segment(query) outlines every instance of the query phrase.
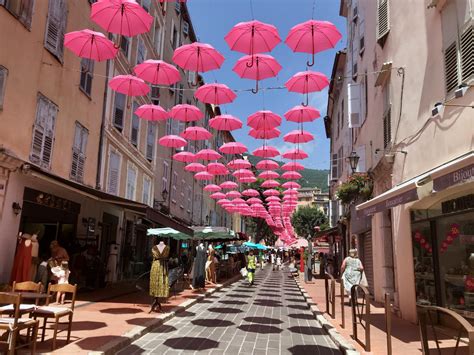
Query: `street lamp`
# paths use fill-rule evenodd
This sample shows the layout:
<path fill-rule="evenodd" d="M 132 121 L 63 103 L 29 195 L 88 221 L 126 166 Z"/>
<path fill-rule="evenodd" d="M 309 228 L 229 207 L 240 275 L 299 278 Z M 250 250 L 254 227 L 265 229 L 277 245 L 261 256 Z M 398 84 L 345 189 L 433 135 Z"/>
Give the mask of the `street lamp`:
<path fill-rule="evenodd" d="M 352 173 L 356 173 L 355 172 L 357 168 L 358 164 L 360 158 L 355 151 L 352 151 L 349 156 L 348 158 L 349 162 L 352 172 Z"/>

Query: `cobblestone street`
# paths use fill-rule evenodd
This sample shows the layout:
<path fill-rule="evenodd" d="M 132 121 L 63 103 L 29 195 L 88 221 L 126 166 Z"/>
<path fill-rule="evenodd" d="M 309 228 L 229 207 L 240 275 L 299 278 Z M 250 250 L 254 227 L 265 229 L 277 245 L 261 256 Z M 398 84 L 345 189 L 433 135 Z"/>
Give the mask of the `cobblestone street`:
<path fill-rule="evenodd" d="M 120 354 L 138 354 L 142 353 L 165 354 L 191 353 L 226 354 L 341 354 L 337 348 L 323 331 L 309 310 L 294 280 L 285 271 L 273 271 L 268 267 L 256 273 L 256 284 L 250 288 L 245 281 L 239 281 L 183 312 L 154 331 L 145 335 L 123 350 Z"/>

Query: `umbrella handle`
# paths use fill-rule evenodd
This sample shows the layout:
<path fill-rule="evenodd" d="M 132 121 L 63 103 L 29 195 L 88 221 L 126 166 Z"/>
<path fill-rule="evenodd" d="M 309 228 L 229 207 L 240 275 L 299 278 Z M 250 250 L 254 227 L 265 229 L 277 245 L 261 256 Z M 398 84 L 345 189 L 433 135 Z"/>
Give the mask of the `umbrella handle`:
<path fill-rule="evenodd" d="M 259 90 L 259 82 L 257 79 L 256 84 L 256 88 L 251 90 L 251 91 L 253 94 L 257 94 Z"/>
<path fill-rule="evenodd" d="M 307 65 L 308 67 L 312 67 L 315 63 L 315 55 L 316 54 L 312 53 L 312 60 L 311 62 L 307 61 Z"/>
<path fill-rule="evenodd" d="M 251 68 L 254 64 L 254 57 L 252 53 L 251 58 L 251 62 L 249 63 L 250 62 L 246 62 L 246 66 L 247 68 Z"/>
<path fill-rule="evenodd" d="M 120 48 L 122 37 L 121 33 L 118 37 L 117 42 L 118 43 L 113 43 L 114 48 L 116 49 L 120 49 Z"/>
<path fill-rule="evenodd" d="M 301 104 L 303 107 L 307 107 L 309 104 L 309 93 L 306 93 L 306 101 Z"/>

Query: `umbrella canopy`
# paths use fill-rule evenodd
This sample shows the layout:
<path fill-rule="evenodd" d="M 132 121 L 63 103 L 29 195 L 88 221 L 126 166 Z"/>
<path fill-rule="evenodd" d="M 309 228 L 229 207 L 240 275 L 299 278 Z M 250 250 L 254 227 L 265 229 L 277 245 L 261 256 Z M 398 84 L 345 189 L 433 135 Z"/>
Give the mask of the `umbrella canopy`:
<path fill-rule="evenodd" d="M 249 176 L 251 177 L 244 177 L 238 178 L 238 181 L 241 183 L 246 183 L 250 184 L 256 182 L 257 180 L 257 178 L 253 176 Z"/>
<path fill-rule="evenodd" d="M 279 202 L 281 199 L 276 195 L 271 195 L 265 199 L 268 202 Z M 268 190 L 266 191 L 270 191 L 272 190 Z M 280 203 L 277 204 L 280 205 Z"/>
<path fill-rule="evenodd" d="M 266 130 L 258 130 L 251 128 L 248 134 L 252 137 L 256 139 L 272 139 L 277 138 L 280 136 L 281 132 L 278 128 L 274 128 Z"/>
<path fill-rule="evenodd" d="M 142 105 L 135 110 L 135 114 L 139 117 L 146 120 L 153 121 L 163 121 L 167 119 L 169 115 L 168 114 L 161 106 L 157 105 L 149 104 L 144 104 L 146 105 Z"/>
<path fill-rule="evenodd" d="M 253 155 L 264 158 L 272 158 L 277 156 L 281 153 L 274 147 L 270 146 L 262 146 L 253 151 Z"/>
<path fill-rule="evenodd" d="M 274 170 L 279 168 L 279 164 L 276 162 L 272 160 L 262 160 L 256 164 L 256 168 L 260 170 Z"/>
<path fill-rule="evenodd" d="M 171 109 L 169 113 L 172 118 L 180 121 L 187 122 L 197 121 L 203 118 L 204 116 L 203 112 L 200 111 L 198 107 L 188 104 L 178 104 Z"/>
<path fill-rule="evenodd" d="M 278 181 L 274 180 L 265 180 L 261 185 L 261 187 L 266 188 L 274 188 L 280 186 L 280 183 Z"/>
<path fill-rule="evenodd" d="M 181 79 L 178 69 L 172 65 L 161 60 L 148 59 L 134 67 L 134 71 L 136 76 L 152 84 L 157 85 L 171 85 L 177 82 Z"/>
<path fill-rule="evenodd" d="M 224 84 L 212 83 L 214 84 L 206 84 L 199 87 L 196 91 L 194 95 L 197 99 L 204 103 L 219 105 L 230 103 L 234 101 L 237 96 L 229 87 Z"/>
<path fill-rule="evenodd" d="M 259 244 L 248 242 L 246 242 L 242 244 L 249 248 L 261 250 L 265 250 L 269 248 L 261 244 Z"/>
<path fill-rule="evenodd" d="M 303 177 L 302 176 L 300 173 L 299 173 L 295 171 L 286 171 L 280 176 L 284 179 L 291 180 L 297 180 Z"/>
<path fill-rule="evenodd" d="M 248 117 L 247 124 L 248 126 L 257 130 L 269 130 L 274 128 L 280 125 L 282 121 L 281 117 L 271 111 L 266 110 L 262 110 L 254 113 Z"/>
<path fill-rule="evenodd" d="M 100 61 L 112 59 L 116 56 L 118 50 L 112 41 L 107 38 L 103 33 L 94 31 L 87 29 L 70 32 L 64 35 L 64 46 L 71 50 L 76 55 L 82 58 L 85 58 Z"/>
<path fill-rule="evenodd" d="M 223 189 L 233 189 L 238 187 L 238 184 L 232 181 L 226 181 L 222 183 L 221 182 L 220 187 Z"/>
<path fill-rule="evenodd" d="M 311 122 L 320 117 L 320 112 L 316 108 L 309 106 L 304 106 L 300 105 L 294 107 L 288 111 L 284 115 L 288 121 L 300 123 L 307 122 Z"/>
<path fill-rule="evenodd" d="M 247 200 L 248 205 L 249 204 L 260 204 L 261 206 L 262 202 L 261 199 L 254 197 L 252 197 Z"/>
<path fill-rule="evenodd" d="M 227 175 L 229 172 L 227 168 L 221 163 L 209 163 L 207 167 L 207 171 L 212 174 L 215 175 Z M 213 185 L 219 188 L 219 190 L 217 190 L 218 192 L 221 188 L 219 186 L 215 185 Z"/>
<path fill-rule="evenodd" d="M 237 170 L 240 169 L 250 169 L 252 165 L 251 164 L 249 161 L 242 159 L 236 159 L 231 161 L 226 165 L 231 169 Z"/>
<path fill-rule="evenodd" d="M 209 120 L 209 126 L 217 130 L 226 131 L 231 131 L 242 128 L 243 125 L 241 121 L 237 118 L 231 115 L 225 114 L 221 115 L 219 115 Z"/>
<path fill-rule="evenodd" d="M 201 172 L 206 170 L 206 166 L 202 164 L 198 163 L 192 163 L 187 165 L 186 165 L 184 169 L 189 172 Z"/>
<path fill-rule="evenodd" d="M 310 92 L 316 92 L 322 90 L 329 85 L 329 81 L 327 77 L 323 74 L 319 72 L 309 71 L 302 71 L 304 72 L 299 72 L 289 79 L 285 84 L 285 85 L 289 91 L 298 93 L 302 93 L 306 94 Z"/>
<path fill-rule="evenodd" d="M 224 61 L 224 57 L 212 46 L 204 43 L 195 42 L 190 44 L 186 44 L 176 49 L 173 56 L 173 62 L 180 66 L 181 68 L 196 72 L 205 72 L 216 69 L 219 69 Z"/>
<path fill-rule="evenodd" d="M 239 191 L 233 190 L 228 192 L 227 191 L 226 196 L 227 198 L 232 199 L 237 198 L 241 196 L 241 193 Z"/>
<path fill-rule="evenodd" d="M 221 187 L 217 185 L 213 184 L 209 184 L 207 185 L 203 188 L 205 191 L 212 192 L 217 192 L 221 191 Z"/>
<path fill-rule="evenodd" d="M 213 199 L 224 199 L 226 196 L 226 194 L 220 192 L 216 192 L 212 194 L 209 196 Z"/>
<path fill-rule="evenodd" d="M 231 143 L 226 143 L 222 145 L 219 149 L 219 151 L 225 154 L 241 154 L 247 152 L 247 148 L 243 143 L 237 142 L 229 142 Z"/>
<path fill-rule="evenodd" d="M 288 189 L 283 191 L 283 195 L 298 195 L 298 190 L 294 189 Z"/>
<path fill-rule="evenodd" d="M 258 92 L 258 82 L 261 80 L 277 76 L 279 72 L 282 68 L 280 64 L 272 56 L 263 54 L 257 54 L 250 56 L 248 55 L 241 58 L 237 61 L 232 70 L 239 75 L 239 77 L 243 78 L 256 80 L 256 89 L 252 89 L 253 94 Z M 248 64 L 250 63 L 254 63 L 249 68 Z"/>
<path fill-rule="evenodd" d="M 217 160 L 223 157 L 222 156 L 217 152 L 215 150 L 209 149 L 203 149 L 196 153 L 196 158 L 199 160 Z"/>
<path fill-rule="evenodd" d="M 190 140 L 207 140 L 211 138 L 212 134 L 206 129 L 202 127 L 196 126 L 192 127 L 189 127 L 185 129 L 186 130 L 179 135 L 184 138 Z"/>
<path fill-rule="evenodd" d="M 126 0 L 114 0 L 112 1 L 99 1 L 92 4 L 91 13 L 90 18 L 96 23 L 108 32 L 130 37 L 140 34 L 149 32 L 154 18 L 142 8 L 136 1 Z"/>
<path fill-rule="evenodd" d="M 242 190 L 242 195 L 251 197 L 255 197 L 260 195 L 260 194 L 257 190 L 253 189 L 247 189 L 243 191 Z"/>
<path fill-rule="evenodd" d="M 196 173 L 194 176 L 195 179 L 198 180 L 208 181 L 213 180 L 214 176 L 214 175 L 209 173 L 206 171 L 203 171 Z"/>
<path fill-rule="evenodd" d="M 307 240 L 303 238 L 298 238 L 297 240 L 293 242 L 290 246 L 293 248 L 300 248 L 304 247 L 307 248 L 308 246 L 308 240 Z"/>
<path fill-rule="evenodd" d="M 287 162 L 289 163 L 285 163 L 281 168 L 286 171 L 300 171 L 305 169 L 305 168 L 301 163 L 295 162 Z"/>
<path fill-rule="evenodd" d="M 150 90 L 150 88 L 143 80 L 132 75 L 117 75 L 109 81 L 109 87 L 113 90 L 126 95 L 131 96 L 143 96 L 147 95 Z M 94 5 L 98 3 L 92 4 Z"/>
<path fill-rule="evenodd" d="M 160 236 L 167 237 L 178 240 L 184 240 L 191 239 L 191 236 L 181 232 L 175 230 L 172 228 L 166 227 L 164 228 L 160 228 L 148 229 L 147 231 L 147 235 L 150 236 Z"/>
<path fill-rule="evenodd" d="M 222 205 L 227 204 L 231 204 L 231 201 L 227 199 L 223 198 L 224 199 L 219 199 L 219 201 L 217 201 L 217 204 Z"/>
<path fill-rule="evenodd" d="M 267 189 L 269 190 L 265 190 L 263 193 L 264 196 L 279 196 L 280 194 L 281 193 L 277 190 L 273 189 Z"/>
<path fill-rule="evenodd" d="M 254 176 L 254 174 L 251 170 L 245 169 L 240 169 L 235 171 L 231 174 L 235 177 L 239 178 L 246 177 L 250 177 Z"/>
<path fill-rule="evenodd" d="M 277 172 L 270 170 L 266 170 L 268 171 L 264 171 L 258 175 L 258 178 L 265 179 L 275 179 L 279 178 L 279 174 Z"/>
<path fill-rule="evenodd" d="M 282 154 L 282 157 L 286 159 L 297 160 L 299 160 L 308 158 L 309 155 L 305 152 L 302 150 L 298 148 L 294 149 L 291 149 L 286 152 Z"/>
<path fill-rule="evenodd" d="M 282 184 L 282 187 L 286 189 L 297 189 L 301 188 L 301 185 L 295 182 L 286 182 Z"/>
<path fill-rule="evenodd" d="M 189 163 L 194 162 L 196 159 L 194 154 L 193 153 L 184 151 L 185 152 L 180 152 L 173 155 L 173 159 L 180 162 Z"/>
<path fill-rule="evenodd" d="M 234 26 L 224 38 L 231 50 L 251 55 L 256 53 L 271 52 L 276 45 L 282 41 L 275 26 L 254 20 L 253 21 L 241 22 Z"/>
<path fill-rule="evenodd" d="M 166 135 L 168 136 L 164 136 L 159 139 L 159 144 L 165 147 L 174 148 L 178 148 L 183 147 L 187 145 L 187 141 L 183 138 L 175 135 Z"/>
<path fill-rule="evenodd" d="M 284 137 L 284 141 L 287 142 L 298 144 L 299 143 L 306 143 L 310 141 L 314 140 L 314 136 L 309 132 L 302 130 L 293 130 L 285 135 Z"/>

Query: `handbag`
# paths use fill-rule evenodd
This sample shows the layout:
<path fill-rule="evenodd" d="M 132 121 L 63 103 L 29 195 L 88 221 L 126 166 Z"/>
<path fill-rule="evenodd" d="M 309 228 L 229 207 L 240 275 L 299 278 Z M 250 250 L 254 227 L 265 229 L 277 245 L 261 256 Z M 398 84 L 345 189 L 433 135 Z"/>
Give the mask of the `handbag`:
<path fill-rule="evenodd" d="M 242 268 L 240 271 L 240 272 L 242 276 L 242 277 L 246 277 L 248 273 L 247 269 L 246 268 Z"/>
<path fill-rule="evenodd" d="M 370 286 L 368 284 L 368 283 L 365 272 L 363 270 L 361 273 L 361 278 L 359 284 L 360 285 L 366 287 Z"/>

